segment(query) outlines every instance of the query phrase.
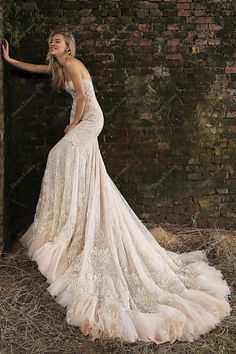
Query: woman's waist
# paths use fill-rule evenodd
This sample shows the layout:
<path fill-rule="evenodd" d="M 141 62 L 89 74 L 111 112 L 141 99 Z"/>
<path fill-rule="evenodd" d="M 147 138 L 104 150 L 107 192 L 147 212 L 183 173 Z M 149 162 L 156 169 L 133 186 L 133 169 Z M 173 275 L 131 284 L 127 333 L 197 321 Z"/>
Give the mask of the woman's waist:
<path fill-rule="evenodd" d="M 90 124 L 97 124 L 99 122 L 103 124 L 104 120 L 104 117 L 102 111 L 93 111 L 95 110 L 91 111 L 83 112 L 82 116 L 80 120 L 81 121 L 85 121 L 89 123 Z M 70 118 L 70 122 L 72 122 L 75 118 L 75 114 L 72 114 Z"/>
<path fill-rule="evenodd" d="M 98 102 L 93 103 L 89 102 L 87 102 L 84 108 L 84 110 L 82 114 L 81 120 L 97 121 L 98 119 L 102 120 L 104 119 L 102 110 Z M 74 118 L 76 111 L 76 105 L 74 102 L 73 104 L 70 115 L 71 119 Z"/>

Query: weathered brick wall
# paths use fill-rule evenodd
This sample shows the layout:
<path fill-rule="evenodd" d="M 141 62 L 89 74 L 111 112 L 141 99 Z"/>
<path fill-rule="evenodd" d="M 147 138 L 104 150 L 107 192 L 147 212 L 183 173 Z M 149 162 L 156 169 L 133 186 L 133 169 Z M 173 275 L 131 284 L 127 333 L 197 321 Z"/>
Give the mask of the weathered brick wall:
<path fill-rule="evenodd" d="M 3 234 L 4 230 L 3 225 L 3 216 L 4 202 L 3 204 L 4 197 L 3 193 L 4 179 L 4 157 L 3 140 L 4 124 L 3 103 L 3 71 L 2 58 L 0 58 L 0 254 L 3 248 Z M 3 26 L 3 19 L 2 4 L 0 1 L 0 42 L 2 42 L 3 29 L 2 24 Z"/>
<path fill-rule="evenodd" d="M 71 1 L 38 1 L 38 7 L 46 19 L 46 31 L 59 24 L 64 24 L 75 33 L 77 44 L 77 57 L 85 63 L 92 75 L 98 99 L 105 115 L 105 126 L 99 137 L 100 146 L 108 172 L 133 209 L 144 222 L 173 222 L 197 225 L 235 227 L 236 223 L 236 161 L 235 157 L 236 137 L 235 77 L 236 70 L 235 35 L 235 0 L 179 1 Z M 67 93 L 51 94 L 49 78 L 43 75 L 34 75 L 8 67 L 8 105 L 10 124 L 10 163 L 9 181 L 12 199 L 10 225 L 14 219 L 17 232 L 32 220 L 48 151 L 63 135 L 64 126 L 68 121 L 71 98 Z M 14 57 L 20 60 L 43 64 L 47 51 L 47 36 L 35 36 L 34 30 L 21 38 L 21 48 L 14 48 Z"/>

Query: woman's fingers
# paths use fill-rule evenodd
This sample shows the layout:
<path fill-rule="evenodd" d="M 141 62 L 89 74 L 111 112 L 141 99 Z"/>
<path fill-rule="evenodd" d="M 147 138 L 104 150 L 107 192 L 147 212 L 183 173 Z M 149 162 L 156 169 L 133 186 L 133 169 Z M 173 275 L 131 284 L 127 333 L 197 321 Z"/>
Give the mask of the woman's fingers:
<path fill-rule="evenodd" d="M 6 48 L 7 54 L 9 51 L 9 45 L 6 39 Z"/>
<path fill-rule="evenodd" d="M 68 133 L 68 130 L 69 132 L 72 128 L 73 130 L 73 128 L 70 124 L 66 126 L 64 130 L 64 133 Z"/>
<path fill-rule="evenodd" d="M 2 48 L 4 60 L 9 54 L 9 48 L 8 43 L 6 39 L 3 39 Z"/>
<path fill-rule="evenodd" d="M 7 40 L 5 39 L 3 39 L 3 43 L 2 46 L 7 54 L 8 54 L 9 50 L 9 45 Z"/>
<path fill-rule="evenodd" d="M 2 45 L 3 56 L 5 59 L 6 54 L 6 50 L 3 44 Z"/>

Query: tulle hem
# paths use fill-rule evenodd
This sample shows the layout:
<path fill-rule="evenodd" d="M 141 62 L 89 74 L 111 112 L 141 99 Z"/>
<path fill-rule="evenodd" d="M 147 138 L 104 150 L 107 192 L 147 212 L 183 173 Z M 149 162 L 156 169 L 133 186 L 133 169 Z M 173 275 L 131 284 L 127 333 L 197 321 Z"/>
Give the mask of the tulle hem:
<path fill-rule="evenodd" d="M 158 312 L 152 313 L 125 309 L 123 305 L 111 299 L 107 299 L 102 301 L 93 296 L 85 296 L 74 302 L 71 306 L 67 306 L 66 320 L 69 325 L 79 326 L 82 333 L 93 341 L 98 338 L 103 339 L 113 339 L 118 338 L 130 343 L 139 341 L 148 342 L 154 342 L 157 344 L 163 343 L 168 341 L 172 343 L 177 340 L 182 341 L 192 341 L 197 339 L 202 335 L 208 333 L 216 327 L 225 316 L 229 315 L 230 310 L 226 303 L 221 303 L 222 312 L 213 314 L 205 310 L 205 308 L 198 303 L 193 301 L 197 300 L 197 292 L 192 296 L 187 288 L 186 294 L 182 294 L 182 298 L 175 294 L 176 299 L 176 303 L 171 306 L 169 305 L 160 304 Z M 56 301 L 61 305 L 65 302 L 63 295 L 56 297 Z M 55 292 L 51 286 L 46 289 L 50 294 L 55 296 Z"/>
<path fill-rule="evenodd" d="M 115 299 L 108 297 L 100 298 L 96 296 L 82 296 L 76 293 L 76 289 L 70 290 L 70 279 L 63 278 L 63 269 L 59 272 L 57 267 L 66 251 L 65 245 L 58 243 L 47 242 L 37 250 L 34 245 L 25 239 L 23 245 L 28 246 L 31 259 L 37 262 L 39 269 L 51 285 L 46 290 L 55 298 L 56 302 L 67 309 L 66 320 L 69 325 L 79 326 L 82 333 L 94 340 L 98 338 L 107 339 L 119 338 L 130 343 L 139 341 L 161 343 L 178 341 L 192 341 L 214 329 L 223 318 L 229 315 L 231 310 L 227 298 L 230 293 L 230 289 L 219 270 L 209 265 L 204 251 L 198 251 L 178 254 L 184 265 L 198 273 L 191 289 L 186 288 L 181 294 L 168 294 L 170 302 L 157 304 L 158 310 L 154 312 L 145 312 L 124 307 L 124 305 Z"/>

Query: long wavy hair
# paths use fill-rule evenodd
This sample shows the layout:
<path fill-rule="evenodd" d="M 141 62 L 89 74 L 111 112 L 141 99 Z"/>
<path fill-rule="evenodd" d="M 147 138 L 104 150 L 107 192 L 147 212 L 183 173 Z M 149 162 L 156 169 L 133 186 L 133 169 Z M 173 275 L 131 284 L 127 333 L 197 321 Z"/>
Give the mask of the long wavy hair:
<path fill-rule="evenodd" d="M 55 56 L 51 54 L 49 49 L 46 58 L 46 63 L 48 63 L 49 67 L 49 72 L 51 75 L 52 79 L 51 84 L 53 91 L 60 92 L 64 89 L 65 85 L 65 77 L 62 66 L 58 61 Z M 48 38 L 48 46 L 50 45 L 50 41 L 52 37 L 56 34 L 60 34 L 64 36 L 65 42 L 69 48 L 65 53 L 66 55 L 70 56 L 75 57 L 76 51 L 76 44 L 74 36 L 71 32 L 66 30 L 67 29 L 56 29 L 52 30 Z"/>

